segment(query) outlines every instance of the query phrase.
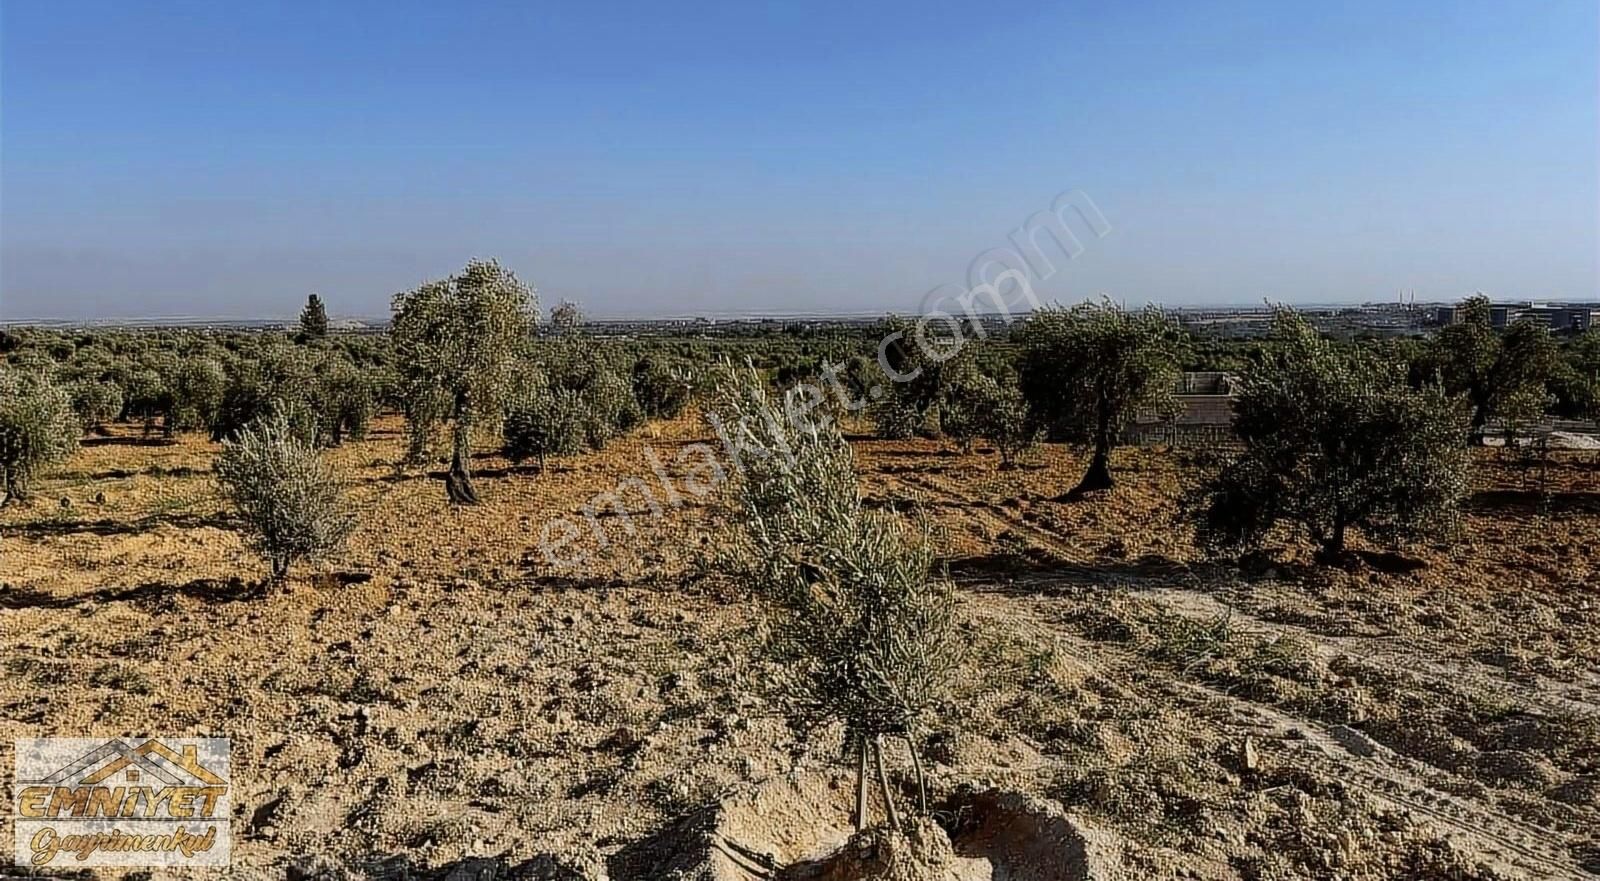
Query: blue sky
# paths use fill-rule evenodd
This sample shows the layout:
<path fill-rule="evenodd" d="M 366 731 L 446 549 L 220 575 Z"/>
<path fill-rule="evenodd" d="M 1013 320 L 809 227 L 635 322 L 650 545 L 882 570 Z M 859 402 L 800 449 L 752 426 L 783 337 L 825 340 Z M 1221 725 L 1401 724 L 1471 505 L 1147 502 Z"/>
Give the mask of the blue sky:
<path fill-rule="evenodd" d="M 497 256 L 539 287 L 545 303 L 574 298 L 595 316 L 913 309 L 930 287 L 964 280 L 968 262 L 1066 189 L 1087 192 L 1114 227 L 1041 288 L 1064 301 L 1097 294 L 1169 304 L 1358 301 L 1413 287 L 1420 299 L 1450 299 L 1481 289 L 1501 297 L 1600 298 L 1597 67 L 1600 15 L 1593 0 L 1546 2 L 901 3 L 549 4 L 515 2 L 153 3 L 5 0 L 0 6 L 0 317 L 292 316 L 309 291 L 322 292 L 336 315 L 382 315 L 393 292 L 449 273 L 474 256 Z"/>

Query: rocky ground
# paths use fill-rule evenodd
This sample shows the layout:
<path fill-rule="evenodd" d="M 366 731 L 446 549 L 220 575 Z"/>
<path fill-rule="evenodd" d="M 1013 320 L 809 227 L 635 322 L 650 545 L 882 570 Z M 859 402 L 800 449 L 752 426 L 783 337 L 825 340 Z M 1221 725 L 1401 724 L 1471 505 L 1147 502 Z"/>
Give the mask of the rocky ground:
<path fill-rule="evenodd" d="M 263 567 L 233 534 L 208 473 L 216 447 L 189 436 L 169 444 L 128 433 L 92 440 L 27 503 L 0 511 L 0 766 L 10 775 L 12 739 L 25 736 L 214 735 L 233 739 L 235 878 L 495 876 L 640 878 L 639 848 L 711 803 L 765 781 L 813 779 L 837 769 L 838 732 L 799 739 L 769 708 L 751 652 L 754 609 L 714 565 L 720 525 L 713 499 L 658 493 L 659 517 L 627 477 L 660 482 L 649 454 L 680 489 L 694 469 L 679 458 L 702 431 L 691 419 L 648 427 L 600 452 L 553 462 L 545 474 L 485 454 L 477 460 L 483 506 L 451 509 L 436 475 L 395 470 L 403 441 L 394 421 L 332 453 L 363 514 L 348 552 L 263 595 Z M 1520 468 L 1505 451 L 1481 451 L 1469 513 L 1459 540 L 1397 552 L 1371 547 L 1347 570 L 1320 570 L 1292 543 L 1241 569 L 1197 556 L 1177 501 L 1207 463 L 1187 451 L 1122 451 L 1116 460 L 1120 488 L 1085 501 L 1059 501 L 1084 461 L 1055 446 L 1004 472 L 991 450 L 960 454 L 935 441 L 856 442 L 866 497 L 930 514 L 973 634 L 960 694 L 924 741 L 937 794 L 968 785 L 1002 787 L 1057 802 L 1115 837 L 1115 860 L 1130 878 L 1583 878 L 1600 874 L 1600 474 L 1593 451 L 1561 451 L 1546 470 Z M 560 517 L 581 527 L 565 551 L 589 555 L 577 567 L 552 567 L 538 548 L 545 525 Z"/>

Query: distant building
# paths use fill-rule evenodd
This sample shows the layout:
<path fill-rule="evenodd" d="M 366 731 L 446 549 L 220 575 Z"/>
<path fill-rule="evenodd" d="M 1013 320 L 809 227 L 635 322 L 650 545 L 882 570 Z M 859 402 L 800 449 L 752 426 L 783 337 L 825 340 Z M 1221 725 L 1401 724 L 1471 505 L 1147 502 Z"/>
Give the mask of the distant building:
<path fill-rule="evenodd" d="M 1581 333 L 1600 323 L 1600 304 L 1560 304 L 1531 302 L 1507 304 L 1491 304 L 1490 309 L 1490 323 L 1494 329 L 1504 329 L 1519 321 L 1528 321 L 1545 327 L 1554 333 Z M 1433 321 L 1442 327 L 1462 320 L 1459 306 L 1439 306 L 1434 308 Z"/>
<path fill-rule="evenodd" d="M 1547 327 L 1550 331 L 1558 333 L 1582 333 L 1594 325 L 1597 310 L 1589 306 L 1530 304 L 1527 308 L 1515 310 L 1509 317 L 1509 322 L 1522 321 L 1530 321 Z"/>
<path fill-rule="evenodd" d="M 1167 413 L 1148 411 L 1137 416 L 1125 433 L 1127 441 L 1134 443 L 1170 443 L 1174 445 L 1228 442 L 1232 439 L 1233 403 L 1237 393 L 1238 380 L 1234 375 L 1223 372 L 1184 372 L 1177 380 L 1174 397 L 1175 409 Z"/>

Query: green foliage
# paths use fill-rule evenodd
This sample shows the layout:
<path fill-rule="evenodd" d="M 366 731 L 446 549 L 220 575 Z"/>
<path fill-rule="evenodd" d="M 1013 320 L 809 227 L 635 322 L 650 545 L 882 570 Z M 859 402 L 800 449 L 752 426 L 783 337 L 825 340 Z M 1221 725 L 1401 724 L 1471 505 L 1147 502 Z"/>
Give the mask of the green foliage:
<path fill-rule="evenodd" d="M 670 419 L 681 415 L 694 396 L 696 367 L 687 359 L 654 352 L 647 352 L 636 361 L 631 375 L 634 396 L 644 416 L 653 419 Z"/>
<path fill-rule="evenodd" d="M 476 503 L 477 497 L 469 472 L 471 433 L 477 421 L 485 416 L 500 416 L 515 358 L 526 348 L 536 321 L 537 298 L 533 289 L 495 261 L 474 260 L 460 274 L 396 295 L 393 304 L 394 315 L 390 330 L 402 382 L 414 407 L 407 407 L 414 434 L 425 435 L 431 425 L 416 421 L 447 418 L 453 423 L 451 471 L 446 483 L 448 496 L 456 503 Z"/>
<path fill-rule="evenodd" d="M 869 410 L 880 437 L 893 440 L 910 437 L 923 430 L 929 417 L 940 405 L 943 398 L 948 362 L 957 355 L 961 344 L 957 340 L 940 336 L 934 325 L 892 317 L 881 325 L 880 349 L 865 391 L 870 401 Z"/>
<path fill-rule="evenodd" d="M 13 369 L 0 369 L 0 504 L 24 496 L 33 477 L 44 467 L 64 460 L 75 450 L 79 439 L 80 422 L 67 391 L 42 372 L 26 372 Z"/>
<path fill-rule="evenodd" d="M 1202 489 L 1198 541 L 1212 551 L 1259 549 L 1278 523 L 1296 524 L 1318 545 L 1320 558 L 1331 561 L 1344 555 L 1347 530 L 1355 526 L 1371 538 L 1396 542 L 1449 533 L 1467 489 L 1466 421 L 1460 405 L 1436 386 L 1416 390 L 1407 384 L 1403 365 L 1384 361 L 1365 349 L 1337 348 L 1289 310 L 1280 310 L 1274 328 L 1278 347 L 1242 375 L 1234 426 L 1245 450 Z"/>
<path fill-rule="evenodd" d="M 981 420 L 980 435 L 994 443 L 1001 456 L 1002 467 L 1008 468 L 1014 465 L 1017 457 L 1037 445 L 1040 431 L 1033 423 L 1026 401 L 1016 381 L 997 382 L 995 393 Z"/>
<path fill-rule="evenodd" d="M 230 439 L 247 425 L 274 412 L 300 411 L 311 415 L 316 409 L 312 401 L 316 380 L 316 358 L 303 347 L 292 345 L 281 336 L 262 338 L 230 363 L 226 384 L 210 424 L 213 440 Z M 309 415 L 313 422 L 320 421 Z"/>
<path fill-rule="evenodd" d="M 311 293 L 299 317 L 300 336 L 304 340 L 319 340 L 327 337 L 329 330 L 329 321 L 324 302 L 318 294 Z"/>
<path fill-rule="evenodd" d="M 583 448 L 588 417 L 583 399 L 576 391 L 552 387 L 539 376 L 524 383 L 510 399 L 502 425 L 505 455 L 515 463 L 536 457 L 542 470 L 548 457 L 576 454 Z"/>
<path fill-rule="evenodd" d="M 70 383 L 69 390 L 72 408 L 83 430 L 88 431 L 101 429 L 104 424 L 118 418 L 123 408 L 123 393 L 121 387 L 113 381 L 101 379 L 81 379 Z"/>
<path fill-rule="evenodd" d="M 1000 394 L 999 385 L 994 378 L 985 374 L 965 353 L 947 366 L 938 409 L 940 430 L 946 436 L 957 443 L 964 452 L 970 451 L 973 444 L 983 434 L 988 411 L 993 407 Z"/>
<path fill-rule="evenodd" d="M 301 559 L 319 560 L 343 546 L 355 521 L 345 502 L 343 489 L 335 471 L 324 461 L 315 444 L 297 431 L 287 414 L 277 413 L 241 428 L 236 439 L 226 442 L 216 464 L 216 475 L 224 495 L 233 506 L 243 528 L 247 543 L 269 562 L 273 579 L 285 578 L 291 564 Z"/>
<path fill-rule="evenodd" d="M 1491 423 L 1501 422 L 1513 427 L 1539 419 L 1547 405 L 1547 387 L 1559 370 L 1559 349 L 1545 328 L 1530 322 L 1517 321 L 1503 333 L 1495 333 L 1491 323 L 1491 307 L 1487 298 L 1479 296 L 1468 299 L 1459 307 L 1457 321 L 1441 329 L 1432 342 L 1417 371 L 1441 380 L 1447 393 L 1464 395 L 1471 408 L 1470 425 L 1473 438 L 1480 438 Z"/>
<path fill-rule="evenodd" d="M 1600 420 L 1600 329 L 1590 329 L 1574 338 L 1561 353 L 1561 362 L 1552 383 L 1559 412 L 1566 417 Z"/>
<path fill-rule="evenodd" d="M 946 366 L 940 406 L 940 423 L 942 431 L 968 452 L 976 440 L 982 438 L 994 443 L 1001 455 L 1001 467 L 1011 467 L 1017 455 L 1036 444 L 1039 430 L 1033 425 L 1014 370 L 1007 364 L 992 360 L 986 364 L 972 346 Z"/>
<path fill-rule="evenodd" d="M 192 356 L 179 363 L 168 382 L 171 403 L 168 420 L 176 428 L 188 430 L 208 428 L 216 422 L 227 386 L 227 376 L 222 366 L 213 358 L 202 356 Z"/>
<path fill-rule="evenodd" d="M 741 526 L 732 555 L 769 612 L 769 649 L 775 654 L 774 687 L 791 722 L 806 731 L 831 720 L 842 720 L 857 748 L 880 744 L 883 735 L 911 735 L 944 699 L 963 649 L 953 585 L 932 575 L 933 554 L 926 536 L 911 533 L 894 513 L 863 507 L 851 451 L 833 422 L 790 418 L 803 410 L 790 402 L 775 402 L 754 370 L 727 370 L 718 380 L 710 415 L 717 430 L 739 440 L 744 450 L 731 491 Z"/>
<path fill-rule="evenodd" d="M 602 449 L 609 440 L 638 425 L 644 417 L 634 396 L 631 382 L 618 371 L 606 365 L 597 365 L 589 373 L 579 393 L 585 409 L 584 432 L 586 443 L 595 450 Z"/>
<path fill-rule="evenodd" d="M 332 446 L 339 446 L 346 435 L 359 439 L 364 437 L 377 406 L 376 381 L 369 371 L 364 370 L 336 353 L 329 353 L 323 358 L 315 384 L 311 392 L 313 407 L 320 425 L 319 434 Z"/>
<path fill-rule="evenodd" d="M 1020 387 L 1037 421 L 1053 438 L 1088 443 L 1094 450 L 1092 462 L 1077 490 L 1105 489 L 1112 485 L 1108 456 L 1128 423 L 1141 411 L 1169 404 L 1182 362 L 1185 335 L 1155 307 L 1129 312 L 1107 299 L 1068 308 L 1047 308 L 1035 312 L 1018 332 Z"/>

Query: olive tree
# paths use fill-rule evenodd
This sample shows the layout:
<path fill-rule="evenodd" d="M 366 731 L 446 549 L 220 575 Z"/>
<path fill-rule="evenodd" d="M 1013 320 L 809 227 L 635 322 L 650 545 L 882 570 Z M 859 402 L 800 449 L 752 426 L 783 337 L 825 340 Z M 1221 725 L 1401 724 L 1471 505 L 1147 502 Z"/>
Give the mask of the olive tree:
<path fill-rule="evenodd" d="M 1030 417 L 1026 401 L 1015 380 L 997 382 L 993 398 L 981 416 L 979 431 L 982 437 L 994 443 L 1000 455 L 1002 469 L 1012 468 L 1018 455 L 1032 449 L 1038 442 L 1039 431 Z"/>
<path fill-rule="evenodd" d="M 328 446 L 340 446 L 347 434 L 359 440 L 364 437 L 377 405 L 374 377 L 338 352 L 334 351 L 325 355 L 318 366 L 316 381 L 311 391 L 311 402 L 320 426 L 320 436 Z"/>
<path fill-rule="evenodd" d="M 612 439 L 638 425 L 643 419 L 643 413 L 633 393 L 633 386 L 628 378 L 607 364 L 597 364 L 580 392 L 585 408 L 586 419 L 584 424 L 585 440 L 592 449 L 600 450 Z"/>
<path fill-rule="evenodd" d="M 692 399 L 695 386 L 693 365 L 685 359 L 670 359 L 658 353 L 646 353 L 635 362 L 632 372 L 633 395 L 646 418 L 674 418 L 680 415 Z"/>
<path fill-rule="evenodd" d="M 499 415 L 514 359 L 525 346 L 536 321 L 536 292 L 495 260 L 473 260 L 459 274 L 395 295 L 390 333 L 394 343 L 396 364 L 418 401 L 430 404 L 407 413 L 412 420 L 443 418 L 452 423 L 452 459 L 446 482 L 447 495 L 454 504 L 474 504 L 479 500 L 470 478 L 471 435 L 479 420 Z M 426 431 L 430 426 L 414 424 L 414 431 Z"/>
<path fill-rule="evenodd" d="M 104 432 L 104 424 L 117 418 L 123 408 L 123 395 L 121 387 L 115 382 L 105 379 L 80 379 L 70 384 L 69 391 L 72 408 L 77 415 L 84 431 Z"/>
<path fill-rule="evenodd" d="M 210 429 L 216 422 L 228 381 L 224 368 L 213 357 L 193 356 L 184 359 L 177 365 L 167 383 L 171 399 L 171 410 L 167 419 L 177 427 L 184 429 Z"/>
<path fill-rule="evenodd" d="M 262 338 L 231 361 L 226 371 L 227 379 L 210 423 L 212 440 L 223 440 L 231 437 L 248 424 L 276 412 L 295 413 L 297 421 L 309 420 L 316 423 L 313 399 L 317 382 L 316 357 L 304 347 L 290 344 L 284 337 Z"/>
<path fill-rule="evenodd" d="M 1564 415 L 1586 418 L 1593 420 L 1600 419 L 1600 329 L 1591 328 L 1573 339 L 1563 352 L 1561 368 L 1558 375 L 1558 392 Z"/>
<path fill-rule="evenodd" d="M 942 389 L 938 407 L 940 431 L 947 437 L 957 443 L 963 452 L 970 452 L 973 444 L 983 433 L 985 416 L 999 395 L 999 385 L 995 379 L 983 372 L 966 357 L 960 365 L 946 370 L 947 378 Z"/>
<path fill-rule="evenodd" d="M 323 459 L 314 440 L 304 437 L 284 413 L 274 413 L 244 426 L 233 440 L 226 441 L 214 468 L 224 497 L 232 504 L 245 533 L 247 543 L 267 559 L 273 580 L 285 579 L 291 564 L 301 559 L 321 559 L 343 545 L 355 523 L 346 504 L 342 485 L 332 467 Z"/>
<path fill-rule="evenodd" d="M 917 731 L 947 695 L 964 645 L 952 583 L 933 575 L 934 558 L 926 535 L 911 531 L 894 512 L 870 509 L 862 504 L 853 457 L 834 420 L 811 420 L 794 400 L 774 400 L 754 370 L 729 370 L 719 377 L 709 415 L 718 431 L 737 439 L 743 451 L 731 486 L 739 526 L 730 555 L 768 611 L 769 648 L 774 652 L 773 685 L 792 724 L 807 731 L 832 720 L 845 724 L 847 750 L 857 758 L 856 826 L 865 827 L 869 760 L 873 763 L 892 824 L 899 820 L 884 769 L 885 738 L 902 738 L 909 744 L 919 787 L 919 811 L 927 812 L 926 786 L 916 745 Z"/>
<path fill-rule="evenodd" d="M 1198 542 L 1212 551 L 1257 549 L 1280 523 L 1301 529 L 1317 547 L 1318 560 L 1335 563 L 1345 555 L 1348 532 L 1357 528 L 1370 538 L 1397 542 L 1445 533 L 1452 527 L 1468 485 L 1467 419 L 1461 403 L 1436 385 L 1417 389 L 1407 384 L 1404 365 L 1385 360 L 1368 349 L 1336 347 L 1289 310 L 1279 310 L 1275 323 L 1276 346 L 1243 373 L 1235 406 L 1235 430 L 1245 449 L 1200 490 Z"/>
<path fill-rule="evenodd" d="M 1526 423 L 1537 419 L 1544 411 L 1547 387 L 1559 369 L 1559 349 L 1544 327 L 1527 321 L 1515 322 L 1501 334 L 1493 329 L 1490 301 L 1484 296 L 1474 296 L 1457 307 L 1457 320 L 1438 331 L 1422 360 L 1423 372 L 1433 372 L 1449 393 L 1463 395 L 1470 406 L 1470 425 L 1472 441 L 1480 444 L 1490 422 Z"/>
<path fill-rule="evenodd" d="M 1094 450 L 1090 464 L 1073 494 L 1114 486 L 1108 460 L 1126 425 L 1141 411 L 1164 408 L 1171 401 L 1179 371 L 1183 342 L 1181 330 L 1154 307 L 1129 312 L 1108 299 L 1067 308 L 1051 307 L 1034 312 L 1018 331 L 1020 387 L 1035 418 L 1055 439 L 1085 442 Z"/>
<path fill-rule="evenodd" d="M 901 439 L 913 436 L 924 428 L 929 414 L 940 407 L 946 383 L 948 362 L 960 351 L 959 341 L 939 336 L 934 325 L 926 321 L 915 322 L 899 317 L 889 317 L 880 328 L 881 336 L 869 392 L 870 404 L 869 411 L 878 435 L 886 439 Z"/>
<path fill-rule="evenodd" d="M 563 300 L 558 305 L 551 309 L 549 327 L 550 333 L 556 336 L 569 336 L 579 332 L 582 326 L 583 320 L 581 309 L 577 303 L 569 300 Z"/>
<path fill-rule="evenodd" d="M 44 467 L 63 460 L 77 447 L 80 424 L 67 391 L 58 385 L 44 372 L 22 371 L 0 367 L 0 505 L 24 497 L 32 478 Z"/>
<path fill-rule="evenodd" d="M 509 401 L 502 427 L 505 456 L 517 463 L 536 457 L 542 473 L 548 457 L 575 454 L 583 448 L 588 417 L 585 403 L 579 394 L 569 389 L 551 387 L 541 382 L 518 391 Z"/>

